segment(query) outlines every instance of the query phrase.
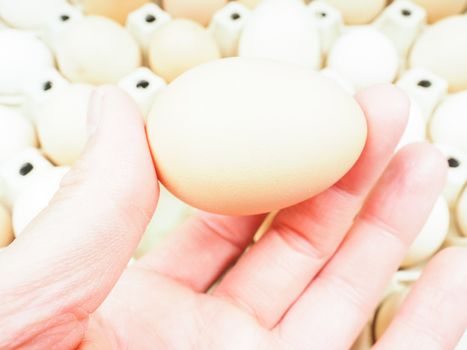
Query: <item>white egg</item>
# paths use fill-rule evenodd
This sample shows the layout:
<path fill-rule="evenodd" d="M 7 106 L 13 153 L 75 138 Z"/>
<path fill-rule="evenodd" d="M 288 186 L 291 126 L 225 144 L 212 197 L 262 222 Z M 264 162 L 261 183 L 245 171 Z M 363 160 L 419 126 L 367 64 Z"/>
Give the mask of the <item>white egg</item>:
<path fill-rule="evenodd" d="M 0 201 L 4 202 L 7 206 L 11 207 L 24 189 L 37 175 L 52 168 L 52 164 L 47 160 L 43 156 L 36 148 L 28 148 L 16 154 L 12 157 L 0 164 Z"/>
<path fill-rule="evenodd" d="M 297 0 L 264 0 L 261 4 L 256 7 L 244 28 L 240 38 L 239 49 L 239 57 L 274 59 L 278 61 L 296 64 L 314 69 L 318 69 L 321 64 L 321 54 L 319 34 L 311 15 L 302 2 Z"/>
<path fill-rule="evenodd" d="M 387 0 L 321 0 L 335 7 L 342 12 L 346 24 L 365 24 L 369 23 L 376 18 L 376 17 L 384 8 L 386 4 Z"/>
<path fill-rule="evenodd" d="M 244 27 L 251 15 L 251 12 L 248 7 L 237 2 L 231 2 L 215 13 L 208 28 L 209 31 L 213 36 L 216 41 L 222 56 L 225 57 L 237 56 L 238 52 L 239 39 Z"/>
<path fill-rule="evenodd" d="M 21 29 L 38 29 L 42 24 L 44 19 L 53 14 L 57 6 L 63 5 L 67 1 L 65 0 L 0 0 L 0 13 L 3 20 L 13 27 Z"/>
<path fill-rule="evenodd" d="M 73 82 L 96 84 L 115 83 L 141 65 L 141 53 L 138 45 L 129 32 L 117 23 L 104 17 L 88 16 L 73 23 L 61 36 L 56 48 L 58 65 L 60 70 L 66 78 Z"/>
<path fill-rule="evenodd" d="M 9 29 L 0 30 L 0 45 L 1 49 L 0 60 L 0 95 L 13 95 L 21 93 L 24 81 L 31 75 L 48 68 L 52 68 L 54 64 L 53 56 L 47 46 L 32 33 Z"/>
<path fill-rule="evenodd" d="M 88 138 L 88 133 L 86 126 L 89 100 L 93 91 L 93 87 L 89 85 L 77 84 L 72 84 L 58 91 L 46 101 L 37 112 L 37 129 L 43 152 L 57 165 L 71 165 L 79 158 L 86 145 Z"/>
<path fill-rule="evenodd" d="M 448 81 L 450 91 L 455 92 L 467 89 L 467 70 L 464 63 L 467 62 L 467 15 L 449 17 L 435 24 L 428 27 L 417 40 L 411 52 L 410 59 L 410 63 L 411 67 L 421 67 L 432 71 Z"/>
<path fill-rule="evenodd" d="M 397 52 L 393 44 L 386 36 L 375 29 L 370 27 L 360 27 L 362 28 L 353 29 L 343 35 L 336 41 L 328 57 L 328 67 L 334 69 L 353 83 L 357 90 L 361 90 L 370 86 L 377 84 L 393 82 L 397 75 L 399 67 L 399 60 Z"/>
<path fill-rule="evenodd" d="M 450 222 L 450 214 L 447 202 L 442 196 L 437 201 L 427 221 L 411 246 L 406 256 L 401 264 L 401 267 L 408 267 L 417 265 L 434 254 L 440 248 L 448 233 Z"/>
<path fill-rule="evenodd" d="M 333 80 L 337 83 L 345 90 L 350 94 L 353 95 L 357 92 L 356 91 L 354 87 L 350 81 L 342 76 L 342 75 L 333 69 L 329 68 L 324 68 L 319 71 L 320 74 L 325 77 Z"/>
<path fill-rule="evenodd" d="M 459 229 L 462 234 L 467 237 L 467 187 L 463 191 L 459 198 L 456 209 L 455 214 L 456 212 L 456 218 Z"/>
<path fill-rule="evenodd" d="M 34 127 L 31 122 L 18 112 L 15 110 L 0 106 L 0 162 L 3 161 L 24 149 L 37 146 L 37 140 Z"/>
<path fill-rule="evenodd" d="M 467 154 L 464 153 L 453 147 L 448 146 L 439 144 L 434 144 L 445 156 L 449 167 L 448 170 L 448 174 L 446 184 L 443 193 L 444 196 L 448 202 L 450 209 L 454 207 L 456 203 L 460 193 L 467 182 Z"/>
<path fill-rule="evenodd" d="M 396 149 L 396 150 L 401 148 L 409 144 L 424 141 L 426 138 L 426 123 L 425 119 L 417 102 L 413 99 L 411 99 L 411 103 L 409 117 L 407 125 L 403 134 Z"/>
<path fill-rule="evenodd" d="M 60 183 L 62 179 L 69 170 L 69 167 L 56 167 L 40 173 L 31 183 L 28 184 L 28 185 L 17 199 L 13 207 L 13 227 L 16 238 L 18 237 L 33 219 L 43 210 L 48 206 L 51 200 L 60 187 Z"/>
<path fill-rule="evenodd" d="M 429 133 L 432 141 L 438 143 L 452 146 L 467 154 L 467 119 L 466 115 L 467 107 L 467 91 L 448 96 L 439 106 L 433 115 L 429 125 Z"/>

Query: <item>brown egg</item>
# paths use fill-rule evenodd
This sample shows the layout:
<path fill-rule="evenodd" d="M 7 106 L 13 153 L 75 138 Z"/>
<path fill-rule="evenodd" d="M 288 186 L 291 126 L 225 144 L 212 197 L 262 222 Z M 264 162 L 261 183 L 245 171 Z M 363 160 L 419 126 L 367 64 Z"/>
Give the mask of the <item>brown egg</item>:
<path fill-rule="evenodd" d="M 175 18 L 185 18 L 193 20 L 205 26 L 208 25 L 212 17 L 215 12 L 223 7 L 227 2 L 227 0 L 163 0 L 163 6 L 165 10 Z"/>
<path fill-rule="evenodd" d="M 145 4 L 150 3 L 150 0 L 83 0 L 82 5 L 86 14 L 93 15 L 98 15 L 107 17 L 112 19 L 122 24 L 125 24 L 128 14 L 137 9 Z"/>
<path fill-rule="evenodd" d="M 467 0 L 411 0 L 414 2 L 423 7 L 427 11 L 428 19 L 430 23 L 437 21 L 446 17 L 462 13 L 462 11 L 466 9 L 467 5 Z"/>
<path fill-rule="evenodd" d="M 359 24 L 367 24 L 371 22 L 381 13 L 385 6 L 387 1 L 385 0 L 351 0 L 353 1 L 345 0 L 322 0 L 338 9 L 342 13 L 344 20 L 346 24 L 354 25 Z"/>
<path fill-rule="evenodd" d="M 169 22 L 159 29 L 154 35 L 149 47 L 149 58 L 150 66 L 154 72 L 169 82 L 186 71 L 198 65 L 214 60 L 219 59 L 221 55 L 216 43 L 213 38 L 207 30 L 197 23 L 189 20 L 180 19 Z"/>
<path fill-rule="evenodd" d="M 295 204 L 313 196 L 331 186 L 349 170 L 358 158 L 365 144 L 367 132 L 365 116 L 356 101 L 335 83 L 306 68 L 267 60 L 236 58 L 229 58 L 203 65 L 186 73 L 171 84 L 156 100 L 148 120 L 148 135 L 160 180 L 173 194 L 194 207 L 216 213 L 231 215 L 246 215 L 273 211 Z"/>
<path fill-rule="evenodd" d="M 0 204 L 0 248 L 6 247 L 8 245 L 12 242 L 14 238 L 12 226 L 11 216 L 10 214 L 4 206 Z"/>

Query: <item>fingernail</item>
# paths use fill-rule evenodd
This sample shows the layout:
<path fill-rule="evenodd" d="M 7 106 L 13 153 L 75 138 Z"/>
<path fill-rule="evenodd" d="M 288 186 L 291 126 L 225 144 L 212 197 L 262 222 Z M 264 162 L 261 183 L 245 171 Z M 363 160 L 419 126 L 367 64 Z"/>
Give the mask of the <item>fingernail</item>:
<path fill-rule="evenodd" d="M 103 112 L 104 99 L 106 94 L 105 89 L 101 88 L 96 88 L 93 92 L 90 99 L 87 120 L 87 131 L 90 136 L 94 134 L 97 129 L 102 116 Z"/>

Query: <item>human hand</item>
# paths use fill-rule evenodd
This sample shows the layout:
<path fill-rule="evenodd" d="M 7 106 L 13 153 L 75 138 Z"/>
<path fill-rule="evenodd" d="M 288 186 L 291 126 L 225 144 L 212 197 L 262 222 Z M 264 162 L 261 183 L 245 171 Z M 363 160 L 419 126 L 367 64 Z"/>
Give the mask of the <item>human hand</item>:
<path fill-rule="evenodd" d="M 406 122 L 409 101 L 391 86 L 378 86 L 356 96 L 368 119 L 369 135 L 364 152 L 352 170 L 334 186 L 316 197 L 280 212 L 264 236 L 245 253 L 264 217 L 227 217 L 201 213 L 175 232 L 161 245 L 128 268 L 127 264 L 154 210 L 158 196 L 157 181 L 141 118 L 129 98 L 115 88 L 101 87 L 94 95 L 90 114 L 91 128 L 95 130 L 83 157 L 63 180 L 61 188 L 50 205 L 0 257 L 0 349 L 11 349 L 340 349 L 349 348 L 370 316 L 386 286 L 427 217 L 443 186 L 446 160 L 428 144 L 409 145 L 390 160 Z M 466 327 L 467 253 L 459 248 L 449 248 L 433 259 L 376 349 L 448 349 L 454 345 Z M 231 267 L 219 284 L 208 293 L 213 283 Z"/>

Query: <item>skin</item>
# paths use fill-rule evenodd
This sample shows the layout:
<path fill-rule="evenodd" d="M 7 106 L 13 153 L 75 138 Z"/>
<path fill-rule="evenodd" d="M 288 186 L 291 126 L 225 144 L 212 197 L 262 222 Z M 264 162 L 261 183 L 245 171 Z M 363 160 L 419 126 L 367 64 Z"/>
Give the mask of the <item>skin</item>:
<path fill-rule="evenodd" d="M 367 322 L 386 286 L 427 217 L 443 186 L 446 170 L 444 157 L 427 144 L 410 145 L 392 156 L 407 119 L 409 103 L 402 93 L 392 86 L 376 86 L 356 96 L 368 119 L 369 137 L 363 154 L 351 171 L 335 185 L 316 197 L 280 212 L 263 238 L 243 255 L 263 217 L 226 217 L 201 213 L 175 232 L 161 245 L 130 267 L 126 266 L 156 206 L 158 195 L 156 177 L 141 117 L 127 96 L 115 88 L 103 86 L 94 93 L 89 117 L 90 129 L 95 131 L 83 157 L 63 181 L 61 189 L 51 204 L 8 249 L 0 254 L 0 349 L 282 349 L 347 349 Z M 429 264 L 390 327 L 374 349 L 448 349 L 454 345 L 467 325 L 467 291 L 466 250 L 450 247 L 438 254 Z M 208 293 L 211 285 L 230 267 L 222 281 Z"/>

